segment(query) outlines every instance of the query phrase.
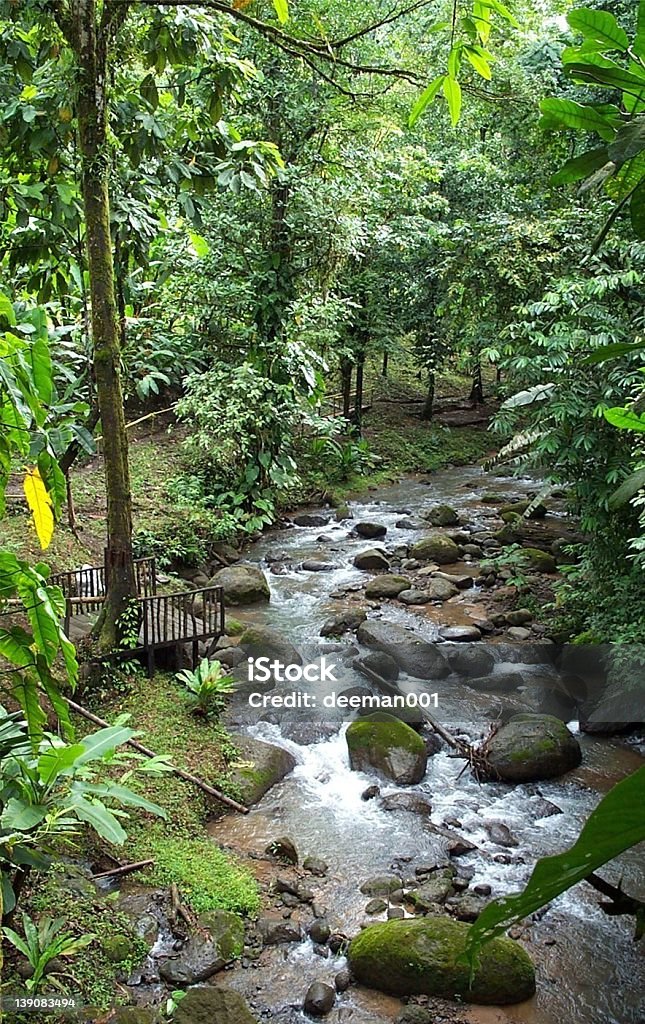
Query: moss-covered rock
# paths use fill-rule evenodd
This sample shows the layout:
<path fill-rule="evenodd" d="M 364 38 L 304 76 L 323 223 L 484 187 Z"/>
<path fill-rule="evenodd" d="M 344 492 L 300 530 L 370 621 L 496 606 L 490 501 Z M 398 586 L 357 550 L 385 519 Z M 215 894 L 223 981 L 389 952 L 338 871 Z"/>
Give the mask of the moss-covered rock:
<path fill-rule="evenodd" d="M 499 510 L 500 515 L 502 518 L 507 514 L 517 515 L 522 517 L 526 516 L 527 510 L 532 506 L 532 501 L 524 500 L 503 505 Z M 537 503 L 531 510 L 527 518 L 532 519 L 537 519 L 544 518 L 547 513 L 547 508 L 541 503 Z"/>
<path fill-rule="evenodd" d="M 459 557 L 459 550 L 456 543 L 442 533 L 433 533 L 415 543 L 410 550 L 410 556 L 420 561 L 435 562 L 439 564 L 450 564 L 456 562 Z"/>
<path fill-rule="evenodd" d="M 167 982 L 176 986 L 187 986 L 206 980 L 232 962 L 242 951 L 244 940 L 244 926 L 240 916 L 224 910 L 213 910 L 202 914 L 198 920 L 199 929 L 189 936 L 188 941 L 178 954 L 172 956 L 160 964 L 159 974 Z"/>
<path fill-rule="evenodd" d="M 535 979 L 533 965 L 527 953 L 517 943 L 505 938 L 494 939 L 482 949 L 480 964 L 471 984 L 468 965 L 461 961 L 469 930 L 468 924 L 441 917 L 427 917 L 413 920 L 393 920 L 368 926 L 351 943 L 348 950 L 348 960 L 355 978 L 361 983 L 378 990 L 402 996 L 420 994 L 454 998 L 476 1003 L 501 1005 L 523 1001 L 535 993 Z"/>
<path fill-rule="evenodd" d="M 241 606 L 270 601 L 270 590 L 268 582 L 262 570 L 256 566 L 239 564 L 220 569 L 210 580 L 210 585 L 222 587 L 224 591 L 224 602 L 226 606 Z"/>
<path fill-rule="evenodd" d="M 402 592 L 410 587 L 410 580 L 402 576 L 391 574 L 384 574 L 386 575 L 378 576 L 369 581 L 365 589 L 365 595 L 369 598 L 381 598 L 396 597 Z"/>
<path fill-rule="evenodd" d="M 238 992 L 224 987 L 198 986 L 190 989 L 178 1004 L 173 1017 L 175 1024 L 257 1024 L 257 1020 L 250 1010 L 245 1000 Z"/>
<path fill-rule="evenodd" d="M 564 722 L 552 715 L 526 714 L 515 715 L 495 733 L 488 745 L 487 759 L 494 773 L 502 780 L 512 782 L 529 782 L 557 777 L 578 766 L 582 756 L 579 744 Z"/>
<path fill-rule="evenodd" d="M 234 636 L 239 636 L 244 632 L 247 627 L 245 623 L 238 619 L 230 615 L 226 615 L 225 629 L 226 635 L 233 637 Z"/>
<path fill-rule="evenodd" d="M 103 952 L 107 958 L 114 963 L 117 963 L 125 961 L 132 957 L 135 951 L 135 944 L 131 936 L 123 934 L 106 935 L 101 942 Z"/>
<path fill-rule="evenodd" d="M 248 806 L 258 802 L 265 793 L 292 770 L 296 762 L 292 755 L 282 748 L 244 735 L 234 737 L 240 765 L 233 770 L 231 780 L 241 798 L 242 802 Z"/>
<path fill-rule="evenodd" d="M 268 657 L 272 659 L 277 659 L 284 664 L 302 664 L 302 657 L 292 643 L 278 631 L 270 627 L 259 625 L 251 625 L 244 630 L 239 639 L 239 645 L 247 656 L 256 658 L 263 657 Z"/>
<path fill-rule="evenodd" d="M 537 571 L 543 573 L 552 573 L 556 572 L 556 562 L 553 555 L 538 548 L 530 547 L 524 547 L 521 554 L 531 567 Z"/>
<path fill-rule="evenodd" d="M 427 753 L 423 739 L 405 723 L 387 714 L 377 713 L 362 718 L 358 721 L 351 723 L 346 733 L 351 769 L 370 773 L 375 770 L 385 777 L 400 785 L 411 785 L 419 783 L 424 777 L 427 764 Z"/>
<path fill-rule="evenodd" d="M 421 512 L 421 517 L 433 525 L 439 527 L 458 525 L 460 521 L 459 516 L 455 509 L 446 504 L 441 504 Z"/>

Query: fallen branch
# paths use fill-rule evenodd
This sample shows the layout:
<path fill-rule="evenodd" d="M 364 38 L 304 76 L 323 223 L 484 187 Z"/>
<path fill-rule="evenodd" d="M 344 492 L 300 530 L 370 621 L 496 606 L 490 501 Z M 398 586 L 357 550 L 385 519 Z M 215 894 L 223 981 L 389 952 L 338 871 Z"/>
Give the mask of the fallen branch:
<path fill-rule="evenodd" d="M 627 915 L 636 917 L 636 933 L 634 937 L 635 941 L 639 940 L 645 932 L 645 902 L 635 897 L 630 896 L 623 891 L 620 884 L 616 887 L 595 873 L 590 873 L 585 879 L 591 886 L 603 895 L 609 897 L 610 902 L 600 902 L 600 907 L 608 916 L 618 916 Z"/>
<path fill-rule="evenodd" d="M 109 870 L 98 873 L 91 876 L 94 880 L 107 877 L 125 875 L 155 864 L 153 860 L 150 859 L 123 865 L 120 865 Z"/>
<path fill-rule="evenodd" d="M 248 808 L 220 791 L 203 780 L 175 766 L 171 766 L 172 772 L 180 778 L 196 786 L 208 795 L 229 807 L 243 814 L 248 814 Z M 66 696 L 65 700 L 71 709 L 86 719 L 103 728 L 109 727 L 109 723 L 81 706 Z M 158 756 L 150 749 L 144 746 L 135 740 L 129 740 L 125 742 L 138 752 L 152 759 Z"/>
<path fill-rule="evenodd" d="M 181 901 L 179 891 L 176 883 L 172 883 L 170 887 L 171 910 L 170 917 L 171 926 L 175 934 L 182 934 L 178 932 L 176 930 L 180 917 L 190 931 L 193 926 L 193 919 Z"/>

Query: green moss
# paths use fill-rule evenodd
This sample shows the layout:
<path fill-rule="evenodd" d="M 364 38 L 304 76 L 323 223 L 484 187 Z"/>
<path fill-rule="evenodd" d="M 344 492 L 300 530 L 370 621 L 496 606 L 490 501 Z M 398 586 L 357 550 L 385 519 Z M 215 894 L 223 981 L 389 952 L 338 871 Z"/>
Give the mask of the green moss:
<path fill-rule="evenodd" d="M 405 723 L 384 713 L 376 713 L 365 717 L 350 724 L 346 733 L 346 739 L 350 750 L 367 749 L 375 746 L 385 750 L 393 748 L 403 749 L 415 755 L 423 753 L 425 749 L 424 741 L 418 733 Z"/>

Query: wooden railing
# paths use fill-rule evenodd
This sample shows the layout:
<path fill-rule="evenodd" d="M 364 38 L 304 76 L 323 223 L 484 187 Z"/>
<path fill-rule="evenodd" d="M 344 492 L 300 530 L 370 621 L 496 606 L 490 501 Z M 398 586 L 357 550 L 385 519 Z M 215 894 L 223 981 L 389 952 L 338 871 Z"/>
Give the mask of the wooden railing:
<path fill-rule="evenodd" d="M 107 575 L 105 565 L 95 566 L 85 565 L 77 569 L 52 574 L 47 582 L 60 587 L 66 600 L 65 628 L 68 632 L 71 617 L 97 612 L 104 602 L 107 585 Z M 145 597 L 157 594 L 157 583 L 156 562 L 153 557 L 135 559 L 134 566 L 138 597 Z"/>
<path fill-rule="evenodd" d="M 323 414 L 332 417 L 340 416 L 344 415 L 344 394 L 340 392 L 326 395 L 323 400 Z M 373 402 L 373 391 L 371 388 L 369 391 L 365 390 L 362 395 L 362 412 L 372 407 Z M 357 394 L 356 390 L 351 392 L 349 399 L 349 416 L 352 417 L 356 410 Z"/>

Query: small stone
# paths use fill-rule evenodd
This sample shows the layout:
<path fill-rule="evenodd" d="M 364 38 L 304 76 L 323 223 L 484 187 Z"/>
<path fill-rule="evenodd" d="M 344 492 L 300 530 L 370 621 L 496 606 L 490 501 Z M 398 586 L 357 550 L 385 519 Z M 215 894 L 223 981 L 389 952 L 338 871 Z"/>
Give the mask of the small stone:
<path fill-rule="evenodd" d="M 402 881 L 399 876 L 391 875 L 383 875 L 374 877 L 364 882 L 360 887 L 361 893 L 370 896 L 386 896 L 393 891 L 401 887 Z"/>
<path fill-rule="evenodd" d="M 303 1005 L 305 1012 L 312 1016 L 318 1017 L 326 1015 L 334 1006 L 336 995 L 334 988 L 322 982 L 314 982 L 309 988 L 306 993 Z"/>
<path fill-rule="evenodd" d="M 315 943 L 323 944 L 327 942 L 331 934 L 331 928 L 328 922 L 324 918 L 313 921 L 309 929 L 309 935 Z"/>
<path fill-rule="evenodd" d="M 351 975 L 349 971 L 345 969 L 338 972 L 335 977 L 334 982 L 336 990 L 339 993 L 345 992 L 351 986 Z"/>
<path fill-rule="evenodd" d="M 368 801 L 374 799 L 380 795 L 380 787 L 375 784 L 368 786 L 362 793 L 360 798 L 364 801 Z"/>
<path fill-rule="evenodd" d="M 472 626 L 462 626 L 444 627 L 440 629 L 439 634 L 443 640 L 453 642 L 472 642 L 481 640 L 481 631 L 474 625 Z"/>
<path fill-rule="evenodd" d="M 304 870 L 316 876 L 322 877 L 327 874 L 329 867 L 325 861 L 320 858 L 312 856 L 307 856 L 303 862 L 303 866 Z"/>
<path fill-rule="evenodd" d="M 492 841 L 498 845 L 509 847 L 517 847 L 519 844 L 518 840 L 514 837 L 509 828 L 503 822 L 485 822 L 484 827 Z"/>
<path fill-rule="evenodd" d="M 476 849 L 476 846 L 464 838 L 453 841 L 448 845 L 447 850 L 448 855 L 453 858 L 462 856 Z"/>
<path fill-rule="evenodd" d="M 387 909 L 387 903 L 383 899 L 375 898 L 368 902 L 365 908 L 365 912 L 368 914 L 373 915 L 381 913 Z"/>
<path fill-rule="evenodd" d="M 479 883 L 473 887 L 473 892 L 478 895 L 484 897 L 490 896 L 492 892 L 492 888 L 489 884 L 485 883 Z"/>
<path fill-rule="evenodd" d="M 398 599 L 403 603 L 407 605 L 421 605 L 429 603 L 432 599 L 431 594 L 414 588 L 406 589 L 398 593 Z"/>
<path fill-rule="evenodd" d="M 521 626 L 526 624 L 532 622 L 534 615 L 527 609 L 519 609 L 517 610 L 506 612 L 506 621 L 511 626 Z"/>
<path fill-rule="evenodd" d="M 507 630 L 507 634 L 510 639 L 517 642 L 522 642 L 530 639 L 532 635 L 531 630 L 524 627 L 516 626 L 518 627 L 512 627 Z"/>
<path fill-rule="evenodd" d="M 405 916 L 405 910 L 401 907 L 390 907 L 387 912 L 387 918 L 391 920 L 394 919 L 403 919 Z"/>

